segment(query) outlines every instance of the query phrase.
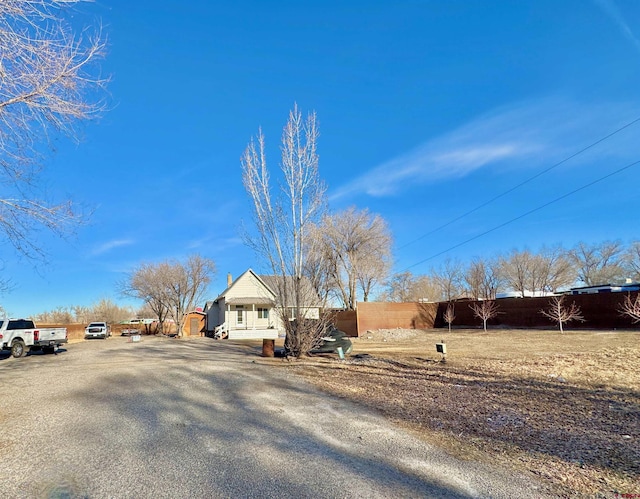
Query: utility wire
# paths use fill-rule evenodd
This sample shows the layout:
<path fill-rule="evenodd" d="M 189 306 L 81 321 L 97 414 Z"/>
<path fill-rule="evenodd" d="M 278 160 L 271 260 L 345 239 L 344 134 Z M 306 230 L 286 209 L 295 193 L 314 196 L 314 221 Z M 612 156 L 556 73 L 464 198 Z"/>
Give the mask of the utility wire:
<path fill-rule="evenodd" d="M 488 234 L 506 226 L 531 214 L 549 206 L 576 193 L 592 186 L 639 164 L 640 164 L 640 159 L 616 170 L 608 174 L 571 191 L 546 203 L 528 211 L 499 225 L 496 226 L 451 247 L 422 260 L 405 268 L 402 272 L 406 271 L 444 254 Z"/>
<path fill-rule="evenodd" d="M 574 158 L 601 143 L 627 128 L 635 124 L 640 121 L 639 117 L 612 132 L 562 160 L 541 171 L 533 176 L 523 181 L 518 184 L 470 210 L 409 242 L 398 248 L 403 249 L 431 235 L 469 215 L 470 215 L 510 193 L 550 171 Z"/>

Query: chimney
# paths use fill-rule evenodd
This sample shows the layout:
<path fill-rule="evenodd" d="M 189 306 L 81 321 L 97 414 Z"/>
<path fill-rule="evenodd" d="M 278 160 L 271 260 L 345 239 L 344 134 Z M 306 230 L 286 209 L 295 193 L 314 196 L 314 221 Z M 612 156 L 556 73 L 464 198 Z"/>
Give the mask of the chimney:
<path fill-rule="evenodd" d="M 229 287 L 231 286 L 233 281 L 231 273 L 228 273 L 227 276 L 227 287 Z"/>

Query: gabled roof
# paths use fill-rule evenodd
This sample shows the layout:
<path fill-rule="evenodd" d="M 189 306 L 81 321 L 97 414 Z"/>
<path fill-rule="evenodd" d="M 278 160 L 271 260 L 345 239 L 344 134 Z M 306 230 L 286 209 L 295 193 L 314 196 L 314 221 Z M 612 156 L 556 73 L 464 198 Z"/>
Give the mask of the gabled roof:
<path fill-rule="evenodd" d="M 243 304 L 247 304 L 263 302 L 267 299 L 271 301 L 275 301 L 275 294 L 272 289 L 250 268 L 232 282 L 232 284 L 225 289 L 213 302 L 217 302 L 223 298 L 229 303 Z M 263 295 L 257 296 L 246 296 L 232 300 L 226 300 L 225 296 L 247 275 L 251 275 L 261 284 L 266 292 L 270 294 L 267 298 Z"/>
<path fill-rule="evenodd" d="M 309 303 L 305 303 L 304 306 L 311 307 L 322 307 L 321 300 L 308 278 L 303 277 L 301 281 L 301 289 L 303 297 L 309 297 Z M 276 275 L 260 275 L 260 277 L 263 281 L 275 295 L 279 285 L 284 277 Z M 295 298 L 293 294 L 293 286 L 291 285 L 287 287 L 287 302 L 290 307 L 295 302 Z M 292 277 L 288 275 L 287 280 L 293 281 Z"/>
<path fill-rule="evenodd" d="M 282 277 L 274 275 L 258 275 L 251 269 L 249 269 L 235 279 L 213 302 L 207 302 L 206 309 L 210 308 L 210 304 L 217 302 L 224 298 L 227 303 L 241 304 L 264 303 L 265 299 L 275 303 L 279 283 L 282 282 Z M 237 297 L 227 301 L 226 297 L 236 284 L 244 278 L 248 274 L 255 278 L 269 295 L 267 298 L 265 295 L 255 296 L 249 296 Z M 303 295 L 310 297 L 309 303 L 304 304 L 308 307 L 321 307 L 321 301 L 317 293 L 308 279 L 303 277 L 302 282 Z M 292 286 L 288 286 L 287 303 L 293 303 Z"/>

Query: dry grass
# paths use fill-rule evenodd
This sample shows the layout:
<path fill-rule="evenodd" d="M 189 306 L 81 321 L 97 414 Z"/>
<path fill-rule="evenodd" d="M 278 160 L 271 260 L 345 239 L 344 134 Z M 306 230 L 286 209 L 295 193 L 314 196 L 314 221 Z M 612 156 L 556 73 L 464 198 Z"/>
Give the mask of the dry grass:
<path fill-rule="evenodd" d="M 484 332 L 472 330 L 436 331 L 386 330 L 369 333 L 354 341 L 354 355 L 369 354 L 340 361 L 333 356 L 319 357 L 282 365 L 326 391 L 348 398 L 373 408 L 461 458 L 486 460 L 535 474 L 556 489 L 561 497 L 613 497 L 617 494 L 640 494 L 640 332 L 588 331 L 560 333 L 556 331 L 506 330 Z M 445 339 L 447 347 L 446 364 L 435 351 L 435 343 Z"/>

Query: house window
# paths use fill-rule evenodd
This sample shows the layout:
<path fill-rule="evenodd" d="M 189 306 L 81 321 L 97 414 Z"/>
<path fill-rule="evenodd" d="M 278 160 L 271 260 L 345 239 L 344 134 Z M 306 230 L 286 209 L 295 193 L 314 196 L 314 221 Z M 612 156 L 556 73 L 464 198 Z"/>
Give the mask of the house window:
<path fill-rule="evenodd" d="M 258 308 L 257 311 L 259 320 L 260 319 L 268 319 L 269 317 L 268 312 L 269 312 L 267 308 Z"/>
<path fill-rule="evenodd" d="M 243 321 L 244 318 L 243 311 L 244 313 L 243 306 L 239 305 L 237 307 L 236 305 L 237 321 L 236 319 L 237 324 L 243 324 L 244 320 Z"/>

